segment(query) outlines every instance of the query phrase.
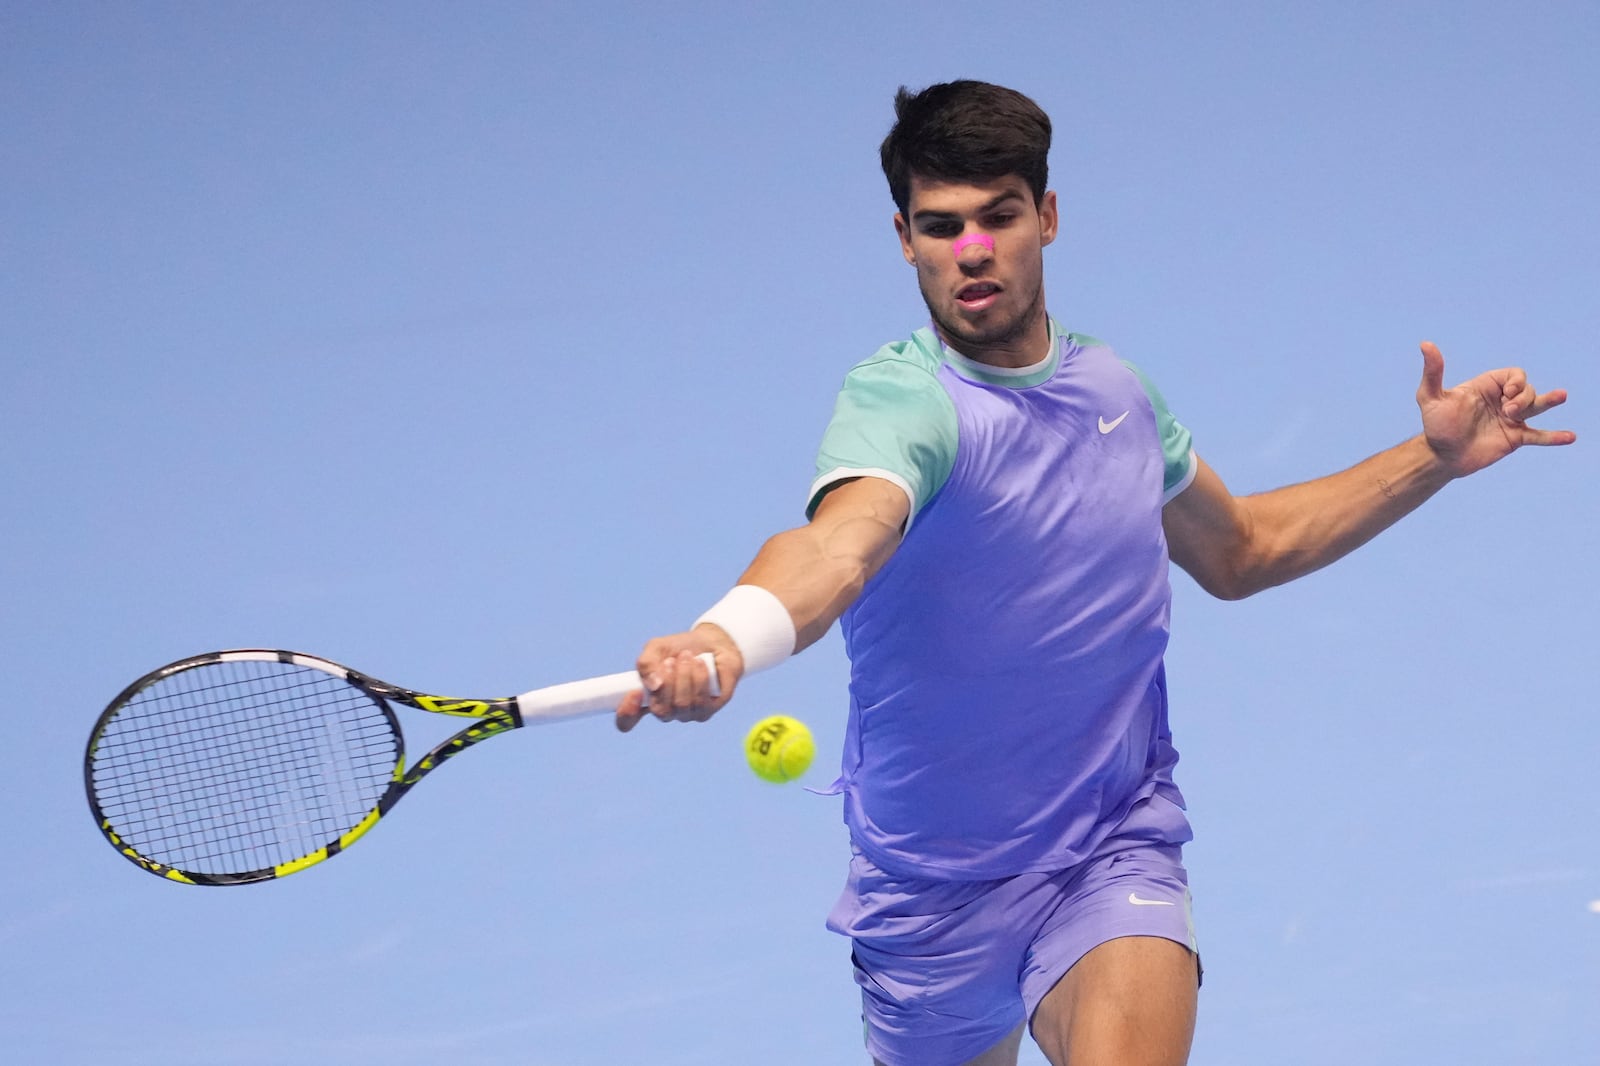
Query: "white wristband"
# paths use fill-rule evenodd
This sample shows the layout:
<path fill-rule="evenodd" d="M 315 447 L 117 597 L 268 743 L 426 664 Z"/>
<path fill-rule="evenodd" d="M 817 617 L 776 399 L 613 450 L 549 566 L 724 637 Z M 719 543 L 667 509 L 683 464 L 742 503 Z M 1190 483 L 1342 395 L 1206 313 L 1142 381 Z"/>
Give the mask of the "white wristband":
<path fill-rule="evenodd" d="M 744 661 L 744 672 L 748 674 L 776 666 L 794 653 L 796 640 L 795 626 L 789 612 L 773 593 L 756 585 L 738 585 L 695 621 L 695 625 L 711 623 L 724 630 L 736 645 Z"/>

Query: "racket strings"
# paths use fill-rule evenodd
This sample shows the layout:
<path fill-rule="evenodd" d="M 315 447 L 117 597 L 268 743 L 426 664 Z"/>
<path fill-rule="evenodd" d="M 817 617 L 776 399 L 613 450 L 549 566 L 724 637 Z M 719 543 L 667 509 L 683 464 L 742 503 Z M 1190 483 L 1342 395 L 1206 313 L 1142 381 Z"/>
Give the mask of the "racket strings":
<path fill-rule="evenodd" d="M 281 662 L 217 662 L 172 674 L 140 691 L 109 721 L 97 744 L 92 773 L 98 804 L 118 836 L 142 856 L 180 870 L 212 874 L 253 872 L 301 858 L 338 839 L 370 813 L 388 786 L 400 757 L 399 739 L 387 710 L 374 698 L 340 678 L 311 667 Z"/>

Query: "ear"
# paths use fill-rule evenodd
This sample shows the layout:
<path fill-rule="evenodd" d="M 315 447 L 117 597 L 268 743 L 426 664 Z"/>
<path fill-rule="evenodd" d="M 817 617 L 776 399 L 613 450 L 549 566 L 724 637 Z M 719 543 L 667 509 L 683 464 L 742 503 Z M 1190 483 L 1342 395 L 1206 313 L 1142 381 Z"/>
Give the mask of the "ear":
<path fill-rule="evenodd" d="M 910 229 L 902 215 L 898 212 L 892 217 L 897 236 L 900 242 L 903 256 L 908 264 L 915 266 L 916 260 L 910 239 Z"/>
<path fill-rule="evenodd" d="M 1041 247 L 1048 245 L 1053 242 L 1057 234 L 1059 220 L 1056 194 L 1054 190 L 1047 190 L 1040 203 L 1038 209 L 1041 232 Z"/>

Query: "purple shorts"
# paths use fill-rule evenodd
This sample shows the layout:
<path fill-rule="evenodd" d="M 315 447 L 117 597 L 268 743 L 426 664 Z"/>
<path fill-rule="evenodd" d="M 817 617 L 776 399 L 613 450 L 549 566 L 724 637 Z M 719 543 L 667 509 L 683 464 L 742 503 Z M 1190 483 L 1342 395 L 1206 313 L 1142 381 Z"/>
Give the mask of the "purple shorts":
<path fill-rule="evenodd" d="M 1181 846 L 1111 837 L 1080 865 L 1054 873 L 1032 873 L 991 881 L 937 881 L 888 875 L 856 849 L 851 862 L 848 884 L 828 921 L 829 928 L 853 938 L 855 978 L 862 991 L 868 1050 L 884 1066 L 956 1066 L 984 1052 L 1032 1016 L 1040 1001 L 1077 961 L 1098 945 L 1120 937 L 1139 935 L 1167 938 L 1197 951 Z"/>

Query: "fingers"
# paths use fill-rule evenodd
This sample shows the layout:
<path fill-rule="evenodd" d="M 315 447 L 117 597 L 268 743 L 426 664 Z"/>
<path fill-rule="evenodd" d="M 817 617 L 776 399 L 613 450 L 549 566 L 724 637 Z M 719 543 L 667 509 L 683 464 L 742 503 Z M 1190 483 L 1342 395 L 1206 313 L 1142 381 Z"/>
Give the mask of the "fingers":
<path fill-rule="evenodd" d="M 1574 443 L 1577 434 L 1566 430 L 1544 430 L 1527 425 L 1527 421 L 1565 403 L 1568 394 L 1565 389 L 1557 389 L 1541 394 L 1527 381 L 1525 372 L 1518 368 L 1510 369 L 1502 385 L 1501 414 L 1507 421 L 1520 424 L 1519 445 L 1556 446 Z"/>
<path fill-rule="evenodd" d="M 1573 431 L 1565 430 L 1542 430 L 1524 426 L 1520 444 L 1535 446 L 1560 446 L 1575 443 L 1577 437 Z"/>
<path fill-rule="evenodd" d="M 1566 402 L 1567 390 L 1556 389 L 1540 394 L 1527 379 L 1526 373 L 1520 368 L 1508 368 L 1486 372 L 1453 390 L 1446 390 L 1443 383 L 1444 363 L 1442 354 L 1434 342 L 1424 341 L 1420 345 L 1423 362 L 1422 378 L 1417 393 L 1417 400 L 1426 412 L 1430 405 L 1449 399 L 1451 394 L 1465 390 L 1478 396 L 1477 402 L 1498 416 L 1499 423 L 1515 444 L 1546 445 L 1561 445 L 1574 443 L 1577 435 L 1567 430 L 1551 431 L 1536 429 L 1525 423 Z"/>
<path fill-rule="evenodd" d="M 1508 417 L 1523 421 L 1530 419 L 1564 403 L 1567 398 L 1566 390 L 1558 389 L 1538 395 L 1531 385 L 1524 384 L 1524 389 L 1516 396 L 1508 396 L 1505 412 Z"/>
<path fill-rule="evenodd" d="M 1417 396 L 1420 402 L 1440 399 L 1444 392 L 1443 380 L 1444 370 L 1444 359 L 1438 347 L 1432 341 L 1423 341 L 1420 346 L 1423 359 L 1422 377 Z"/>
<path fill-rule="evenodd" d="M 621 732 L 626 733 L 632 730 L 638 723 L 645 713 L 645 709 L 643 705 L 643 693 L 642 690 L 628 694 L 618 708 L 615 717 L 616 728 Z"/>
<path fill-rule="evenodd" d="M 658 665 L 653 678 L 646 679 L 651 714 L 664 721 L 706 721 L 720 704 L 710 694 L 709 669 L 692 651 L 685 650 L 663 659 Z M 649 683 L 652 679 L 659 683 L 652 687 Z"/>
<path fill-rule="evenodd" d="M 1501 372 L 1500 389 L 1500 408 L 1502 416 L 1510 420 L 1524 420 L 1531 415 L 1531 410 L 1537 399 L 1536 391 L 1528 384 L 1524 370 L 1517 368 L 1511 368 Z"/>
<path fill-rule="evenodd" d="M 623 732 L 630 732 L 647 714 L 668 722 L 705 722 L 729 701 L 740 669 L 736 655 L 731 656 L 721 647 L 714 647 L 718 671 L 715 685 L 705 657 L 704 641 L 681 634 L 675 637 L 659 638 L 647 644 L 636 665 L 641 677 L 642 690 L 629 695 L 619 706 L 616 713 L 616 727 Z"/>

